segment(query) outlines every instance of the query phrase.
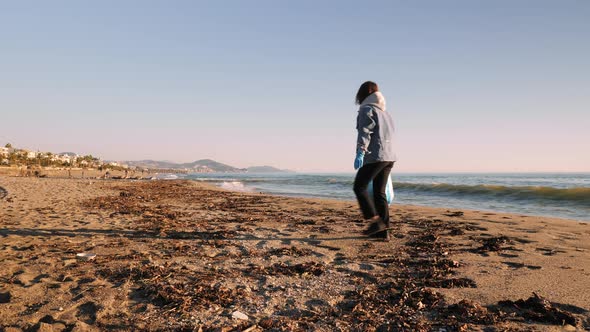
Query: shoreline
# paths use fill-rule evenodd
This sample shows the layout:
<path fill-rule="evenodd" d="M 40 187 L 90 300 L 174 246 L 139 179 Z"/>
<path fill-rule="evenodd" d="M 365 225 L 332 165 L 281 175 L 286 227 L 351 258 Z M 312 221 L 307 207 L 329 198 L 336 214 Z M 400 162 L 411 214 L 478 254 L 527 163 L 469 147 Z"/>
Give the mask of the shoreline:
<path fill-rule="evenodd" d="M 344 203 L 351 204 L 357 204 L 356 200 L 350 199 L 342 199 L 308 195 L 291 195 L 260 191 L 249 191 L 233 190 L 216 185 L 211 182 L 192 179 L 170 179 L 164 178 L 160 179 L 144 178 L 137 179 L 123 178 L 106 179 L 95 177 L 73 178 L 52 176 L 45 179 L 72 180 L 94 180 L 103 182 L 148 181 L 191 182 L 208 189 L 215 189 L 228 192 L 250 195 L 261 195 L 287 199 L 298 199 L 328 202 L 332 204 Z M 398 204 L 394 202 L 389 206 L 392 210 L 396 208 L 407 209 L 431 210 L 430 213 L 441 213 L 454 212 L 451 210 L 460 210 L 464 212 L 468 212 L 487 215 L 499 215 L 524 218 L 538 218 L 549 219 L 557 221 L 568 222 L 583 224 L 590 224 L 590 220 L 581 220 L 554 216 L 536 215 L 506 211 L 479 209 L 473 209 L 461 207 L 443 207 L 427 205 L 407 204 Z M 0 196 L 3 195 L 0 188 Z"/>
<path fill-rule="evenodd" d="M 475 209 L 464 207 L 442 206 L 423 205 L 411 204 L 399 204 L 394 201 L 389 208 L 402 207 L 427 208 L 442 210 L 463 210 L 481 213 L 488 213 L 512 215 L 523 217 L 528 217 L 535 218 L 535 217 L 556 219 L 566 221 L 584 223 L 590 223 L 590 219 L 580 219 L 568 218 L 559 216 L 531 214 L 500 210 L 486 209 Z M 352 199 L 342 199 L 319 196 L 299 194 L 292 194 L 292 195 L 277 193 L 252 190 L 251 191 L 226 188 L 216 185 L 214 181 L 206 181 L 195 179 L 165 179 L 168 181 L 192 181 L 200 184 L 212 186 L 219 189 L 239 193 L 255 193 L 279 197 L 310 199 L 315 199 L 335 202 L 339 201 L 341 202 L 356 203 L 356 200 Z"/>
<path fill-rule="evenodd" d="M 355 202 L 280 196 L 228 191 L 210 184 L 186 180 L 138 181 L 0 177 L 0 187 L 7 189 L 7 196 L 0 200 L 0 259 L 4 267 L 0 274 L 0 326 L 19 330 L 47 328 L 93 331 L 115 326 L 124 329 L 192 329 L 277 330 L 365 330 L 407 324 L 406 330 L 424 331 L 446 327 L 447 331 L 494 329 L 562 331 L 564 323 L 582 328 L 590 328 L 590 242 L 590 225 L 575 220 L 464 210 L 462 214 L 447 213 L 447 209 L 395 204 L 391 212 L 396 228 L 391 242 L 370 240 L 359 235 L 365 226 Z M 554 311 L 567 314 L 561 323 L 539 323 L 502 301 L 529 300 L 535 293 L 549 300 Z M 96 258 L 85 262 L 75 257 L 80 252 L 96 253 Z M 248 319 L 231 318 L 236 311 L 246 315 Z"/>
<path fill-rule="evenodd" d="M 451 203 L 458 197 L 447 196 L 448 202 L 443 204 L 435 202 L 431 204 L 427 202 L 415 204 L 394 202 L 392 206 L 412 206 L 429 208 L 452 209 L 462 209 L 487 213 L 500 213 L 520 215 L 531 217 L 544 217 L 590 223 L 590 215 L 582 211 L 572 214 L 572 211 L 559 213 L 553 213 L 551 209 L 538 211 L 538 208 L 543 209 L 543 207 L 526 207 L 519 210 L 516 206 L 492 207 L 481 207 L 468 201 L 456 204 Z M 293 194 L 269 191 L 259 191 L 252 187 L 243 187 L 244 189 L 225 187 L 221 184 L 228 182 L 237 182 L 242 185 L 245 179 L 230 179 L 218 178 L 213 180 L 209 179 L 205 180 L 197 178 L 171 178 L 161 177 L 157 175 L 170 175 L 177 176 L 177 173 L 161 173 L 149 171 L 140 173 L 136 171 L 126 172 L 122 170 L 110 170 L 109 178 L 117 180 L 188 180 L 211 185 L 227 190 L 238 192 L 258 192 L 269 195 L 297 198 L 304 198 L 349 201 L 355 201 L 354 197 L 346 198 L 333 198 L 328 196 L 300 193 Z M 75 178 L 94 179 L 105 179 L 105 171 L 99 171 L 95 169 L 71 169 L 71 175 L 67 168 L 42 168 L 42 177 L 69 179 Z M 0 167 L 0 175 L 27 177 L 22 174 L 24 168 L 12 167 Z M 575 190 L 581 189 L 590 190 L 588 187 L 561 188 L 531 186 L 516 186 L 515 189 L 530 188 L 564 190 L 570 189 Z M 509 172 L 510 173 L 472 173 L 485 175 L 502 174 L 530 174 Z M 562 172 L 561 174 L 580 174 L 585 175 L 590 173 L 576 172 Z M 473 187 L 495 187 L 495 185 L 473 185 Z M 573 205 L 568 207 L 573 209 L 586 207 Z M 466 173 L 435 173 L 438 174 L 467 174 Z M 542 172 L 541 174 L 559 174 L 555 172 L 550 173 Z M 408 182 L 393 183 L 403 185 Z M 552 210 L 560 210 L 555 205 Z M 488 202 L 495 202 L 491 197 Z M 411 175 L 420 173 L 407 173 Z M 210 173 L 219 175 L 221 173 Z M 499 201 L 500 205 L 505 204 Z M 27 176 L 35 176 L 31 174 Z M 455 186 L 450 184 L 445 185 Z"/>

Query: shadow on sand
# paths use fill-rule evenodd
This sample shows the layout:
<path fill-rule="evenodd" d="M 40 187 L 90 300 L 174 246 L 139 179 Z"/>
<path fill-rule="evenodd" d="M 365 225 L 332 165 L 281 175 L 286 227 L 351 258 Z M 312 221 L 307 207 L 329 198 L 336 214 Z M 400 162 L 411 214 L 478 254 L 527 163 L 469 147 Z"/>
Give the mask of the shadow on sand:
<path fill-rule="evenodd" d="M 292 241 L 303 242 L 313 244 L 318 244 L 324 241 L 366 240 L 370 239 L 364 236 L 324 237 L 257 237 L 253 235 L 235 237 L 231 232 L 223 231 L 215 231 L 205 232 L 201 231 L 187 232 L 169 231 L 162 235 L 156 232 L 136 230 L 91 229 L 86 228 L 72 229 L 43 229 L 21 228 L 2 228 L 0 231 L 0 236 L 4 237 L 9 236 L 19 236 L 54 237 L 58 236 L 73 237 L 90 237 L 97 236 L 118 237 L 116 238 L 124 237 L 132 239 L 143 238 L 150 238 L 164 240 L 175 240 L 179 239 L 192 240 L 216 240 L 239 241 Z"/>

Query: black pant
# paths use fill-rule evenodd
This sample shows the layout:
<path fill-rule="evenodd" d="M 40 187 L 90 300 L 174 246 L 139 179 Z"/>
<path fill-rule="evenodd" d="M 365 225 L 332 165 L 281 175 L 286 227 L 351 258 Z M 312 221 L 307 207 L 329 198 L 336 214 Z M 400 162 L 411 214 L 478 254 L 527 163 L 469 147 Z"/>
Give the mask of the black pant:
<path fill-rule="evenodd" d="M 388 178 L 394 163 L 392 162 L 376 162 L 363 165 L 358 171 L 355 180 L 353 188 L 362 212 L 365 219 L 369 219 L 378 215 L 387 223 L 389 222 L 389 209 L 385 191 Z M 370 181 L 373 181 L 373 198 L 370 197 L 367 188 Z"/>

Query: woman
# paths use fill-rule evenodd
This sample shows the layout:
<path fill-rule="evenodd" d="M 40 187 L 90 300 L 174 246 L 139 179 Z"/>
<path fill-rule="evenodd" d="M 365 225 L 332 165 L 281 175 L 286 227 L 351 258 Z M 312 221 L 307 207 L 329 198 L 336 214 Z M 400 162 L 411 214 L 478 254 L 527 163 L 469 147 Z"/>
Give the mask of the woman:
<path fill-rule="evenodd" d="M 388 178 L 396 158 L 393 148 L 393 137 L 394 127 L 392 118 L 386 110 L 385 100 L 376 83 L 368 81 L 360 86 L 356 96 L 356 103 L 360 105 L 357 120 L 357 129 L 358 133 L 356 153 L 354 168 L 358 170 L 354 184 L 354 191 L 365 219 L 369 219 L 370 225 L 363 233 L 368 236 L 389 239 L 388 230 L 390 225 L 388 204 L 385 191 Z M 369 197 L 367 186 L 373 180 L 373 198 Z"/>

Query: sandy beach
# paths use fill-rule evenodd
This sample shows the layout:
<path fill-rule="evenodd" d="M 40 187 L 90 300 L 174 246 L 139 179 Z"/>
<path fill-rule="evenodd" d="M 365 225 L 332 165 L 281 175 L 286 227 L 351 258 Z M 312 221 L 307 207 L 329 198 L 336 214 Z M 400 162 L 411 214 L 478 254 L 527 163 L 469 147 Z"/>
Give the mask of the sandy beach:
<path fill-rule="evenodd" d="M 11 167 L 0 167 L 0 176 L 15 177 L 46 177 L 67 179 L 86 179 L 117 178 L 126 178 L 141 179 L 150 178 L 156 174 L 148 171 L 143 172 L 136 170 L 131 170 L 126 172 L 123 170 L 103 170 L 93 169 L 75 168 L 59 167 L 55 168 L 47 167 L 39 167 L 13 166 Z"/>
<path fill-rule="evenodd" d="M 145 181 L 43 178 L 28 178 L 0 175 L 0 331 L 184 330 L 189 331 L 571 331 L 590 329 L 590 224 L 568 220 L 510 214 L 393 205 L 394 236 L 390 242 L 364 238 L 360 235 L 365 226 L 355 202 L 292 198 L 226 191 L 194 181 Z M 76 256 L 80 253 L 95 255 L 87 258 Z"/>

